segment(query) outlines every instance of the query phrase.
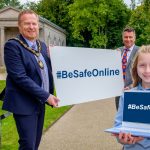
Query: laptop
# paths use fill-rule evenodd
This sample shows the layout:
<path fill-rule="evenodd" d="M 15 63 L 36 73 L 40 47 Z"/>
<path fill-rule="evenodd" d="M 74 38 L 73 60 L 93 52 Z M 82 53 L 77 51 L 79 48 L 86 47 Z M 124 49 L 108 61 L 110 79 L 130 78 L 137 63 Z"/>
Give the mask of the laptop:
<path fill-rule="evenodd" d="M 129 133 L 130 133 L 135 136 L 150 137 L 150 90 L 149 92 L 145 91 L 128 91 L 124 93 L 124 105 L 123 116 L 123 120 L 121 126 L 117 127 L 110 128 L 105 130 L 105 132 L 116 133 L 122 132 Z"/>

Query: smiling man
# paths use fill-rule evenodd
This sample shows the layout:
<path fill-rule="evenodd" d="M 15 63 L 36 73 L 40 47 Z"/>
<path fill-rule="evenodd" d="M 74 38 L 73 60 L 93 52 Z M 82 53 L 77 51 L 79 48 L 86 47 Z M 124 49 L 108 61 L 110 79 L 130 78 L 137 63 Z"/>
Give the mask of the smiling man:
<path fill-rule="evenodd" d="M 122 59 L 122 68 L 123 72 L 124 88 L 126 88 L 124 89 L 131 88 L 132 83 L 132 79 L 130 71 L 131 70 L 132 60 L 139 48 L 139 47 L 135 45 L 136 36 L 135 31 L 134 29 L 130 27 L 126 27 L 123 31 L 122 34 L 122 38 L 124 46 L 117 49 L 121 51 Z M 119 102 L 119 98 L 121 97 L 116 97 L 115 99 L 116 105 L 116 109 L 118 109 Z"/>
<path fill-rule="evenodd" d="M 50 59 L 47 53 L 47 47 L 44 42 L 42 42 L 38 39 L 39 33 L 39 19 L 37 14 L 31 10 L 25 10 L 19 13 L 18 20 L 18 25 L 20 34 L 15 38 L 11 39 L 7 41 L 4 47 L 4 57 L 7 73 L 6 87 L 6 91 L 3 105 L 3 109 L 12 112 L 16 123 L 17 129 L 19 136 L 19 150 L 37 150 L 41 139 L 44 120 L 45 108 L 45 102 L 52 106 L 57 107 L 59 101 L 53 94 L 54 89 L 53 85 L 53 81 L 51 65 Z"/>

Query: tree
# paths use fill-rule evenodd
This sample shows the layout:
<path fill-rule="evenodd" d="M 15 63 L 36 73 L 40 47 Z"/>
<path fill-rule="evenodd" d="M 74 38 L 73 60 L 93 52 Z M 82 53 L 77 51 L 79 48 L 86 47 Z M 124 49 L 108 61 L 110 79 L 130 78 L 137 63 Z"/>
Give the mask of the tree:
<path fill-rule="evenodd" d="M 34 2 L 28 2 L 23 5 L 23 9 L 30 9 L 36 12 L 37 10 L 37 6 L 38 4 Z"/>
<path fill-rule="evenodd" d="M 67 6 L 72 3 L 73 3 L 73 0 L 49 0 L 51 1 L 47 0 L 41 0 L 37 5 L 37 10 L 38 14 L 39 14 L 45 18 L 64 28 L 68 28 L 67 21 L 68 23 L 68 8 Z"/>
<path fill-rule="evenodd" d="M 149 37 L 150 33 L 150 4 L 149 0 L 144 0 L 143 3 L 132 12 L 131 18 L 129 22 L 129 25 L 134 27 L 136 31 L 137 37 L 137 44 L 140 46 L 144 44 L 150 44 L 150 35 Z"/>
<path fill-rule="evenodd" d="M 0 8 L 2 8 L 8 6 L 16 7 L 21 8 L 22 7 L 19 1 L 20 0 L 1 0 L 0 3 Z"/>
<path fill-rule="evenodd" d="M 67 30 L 67 45 L 72 46 L 96 47 L 107 48 L 114 48 L 120 46 L 122 41 L 121 36 L 122 30 L 127 23 L 128 23 L 130 10 L 127 7 L 123 2 L 123 0 L 110 0 L 112 1 L 104 0 L 88 0 L 84 1 L 80 0 L 41 0 L 37 5 L 37 7 L 35 7 L 35 11 L 40 15 L 45 18 L 51 21 L 61 27 Z"/>
<path fill-rule="evenodd" d="M 68 6 L 74 2 L 74 0 L 49 0 L 51 1 L 47 0 L 41 0 L 37 5 L 37 7 L 36 12 L 41 16 L 47 19 L 61 27 L 66 30 L 68 34 L 67 35 L 67 41 L 68 45 L 73 45 L 70 43 L 73 43 L 72 38 L 69 33 L 71 33 L 71 26 L 69 24 L 70 19 L 71 19 L 68 14 Z"/>
<path fill-rule="evenodd" d="M 121 35 L 120 37 L 123 27 L 127 24 L 129 17 L 129 13 L 130 11 L 123 2 L 124 1 L 118 0 L 110 0 L 112 1 L 104 0 L 89 0 L 83 1 L 79 0 L 75 0 L 75 2 L 69 6 L 69 15 L 71 19 L 70 23 L 72 26 L 72 36 L 76 39 L 80 41 L 82 41 L 82 45 L 88 47 L 113 48 L 119 46 L 121 41 Z"/>
<path fill-rule="evenodd" d="M 136 6 L 136 4 L 135 0 L 131 0 L 131 9 L 134 10 Z"/>

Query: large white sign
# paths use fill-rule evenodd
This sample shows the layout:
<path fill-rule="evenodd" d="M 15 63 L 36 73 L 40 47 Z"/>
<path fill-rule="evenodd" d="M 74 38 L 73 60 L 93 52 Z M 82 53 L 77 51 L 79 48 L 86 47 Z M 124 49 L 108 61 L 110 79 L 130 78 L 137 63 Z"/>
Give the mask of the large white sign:
<path fill-rule="evenodd" d="M 121 95 L 123 90 L 123 81 L 121 65 L 121 55 L 119 51 L 102 49 L 85 48 L 69 47 L 62 47 L 56 46 L 50 48 L 50 53 L 52 65 L 54 80 L 57 96 L 60 100 L 59 106 L 71 105 L 85 102 L 90 101 L 103 99 Z"/>

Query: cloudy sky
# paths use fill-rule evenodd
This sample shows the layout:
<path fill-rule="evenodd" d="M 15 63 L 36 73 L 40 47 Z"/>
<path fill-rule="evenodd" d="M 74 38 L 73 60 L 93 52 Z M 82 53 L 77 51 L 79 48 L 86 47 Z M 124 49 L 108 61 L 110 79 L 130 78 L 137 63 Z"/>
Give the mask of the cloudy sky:
<path fill-rule="evenodd" d="M 39 0 L 37 0 L 19 0 L 23 3 L 30 2 L 28 1 L 35 2 Z M 125 3 L 129 6 L 130 6 L 131 0 L 124 0 Z"/>

